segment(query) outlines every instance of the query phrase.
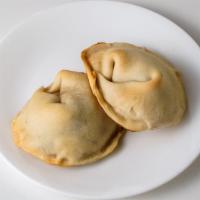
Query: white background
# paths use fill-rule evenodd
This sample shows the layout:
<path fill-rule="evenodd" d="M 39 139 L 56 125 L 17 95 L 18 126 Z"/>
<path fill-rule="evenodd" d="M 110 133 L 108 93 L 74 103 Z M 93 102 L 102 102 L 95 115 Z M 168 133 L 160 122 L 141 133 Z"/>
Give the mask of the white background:
<path fill-rule="evenodd" d="M 0 200 L 21 200 L 25 199 L 34 200 L 38 199 L 59 200 L 70 200 L 65 195 L 48 190 L 26 178 L 5 162 L 0 154 Z M 188 32 L 196 41 L 200 45 L 200 4 L 199 0 L 157 0 L 130 0 L 126 1 L 148 8 L 161 14 L 167 17 L 176 23 Z M 195 200 L 200 200 L 200 156 L 187 170 L 175 179 L 155 190 L 135 197 L 129 198 L 129 200 L 186 200 L 190 199 Z M 21 21 L 29 17 L 36 12 L 67 2 L 69 0 L 0 0 L 0 39 L 15 25 Z"/>

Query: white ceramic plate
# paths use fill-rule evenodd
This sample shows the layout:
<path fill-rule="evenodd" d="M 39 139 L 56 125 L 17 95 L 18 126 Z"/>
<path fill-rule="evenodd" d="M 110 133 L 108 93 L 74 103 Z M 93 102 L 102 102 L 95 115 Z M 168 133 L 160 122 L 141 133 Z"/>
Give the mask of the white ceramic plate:
<path fill-rule="evenodd" d="M 128 4 L 113 2 L 100 2 L 88 1 L 71 3 L 47 11 L 36 15 L 7 35 L 0 44 L 0 137 L 0 146 L 1 152 L 10 163 L 30 178 L 46 186 L 63 192 L 70 196 L 88 199 L 104 199 L 124 197 L 138 194 L 157 187 L 173 178 L 184 170 L 198 156 L 200 149 L 200 94 L 199 90 L 200 82 L 200 49 L 190 36 L 172 22 L 157 14 L 146 9 Z M 80 54 L 81 50 L 98 41 L 112 42 L 117 41 L 129 42 L 146 47 L 159 52 L 172 62 L 183 74 L 188 98 L 189 110 L 183 123 L 177 127 L 147 132 L 127 134 L 121 149 L 111 156 L 95 164 L 82 167 L 70 168 L 62 168 L 48 165 L 16 148 L 12 141 L 10 123 L 13 117 L 31 95 L 36 88 L 50 83 L 58 70 L 64 68 L 79 71 L 83 70 Z"/>

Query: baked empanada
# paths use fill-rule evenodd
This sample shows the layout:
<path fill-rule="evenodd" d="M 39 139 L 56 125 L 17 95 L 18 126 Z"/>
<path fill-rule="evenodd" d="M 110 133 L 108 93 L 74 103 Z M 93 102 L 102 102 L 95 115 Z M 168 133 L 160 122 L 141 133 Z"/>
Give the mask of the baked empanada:
<path fill-rule="evenodd" d="M 186 99 L 181 79 L 179 74 L 172 65 L 158 55 L 144 48 L 139 47 L 126 43 L 98 43 L 84 50 L 81 55 L 83 61 L 85 65 L 91 88 L 99 103 L 107 114 L 116 122 L 128 130 L 138 131 L 175 125 L 176 124 L 181 121 L 186 107 Z"/>
<path fill-rule="evenodd" d="M 90 88 L 86 74 L 77 72 L 65 71 L 63 70 L 58 73 L 53 83 L 49 87 L 38 89 L 19 114 L 14 118 L 12 125 L 14 140 L 17 146 L 37 157 L 49 163 L 64 166 L 71 166 L 87 164 L 98 160 L 108 155 L 116 148 L 123 133 L 122 128 L 109 118 L 102 109 L 93 95 Z"/>

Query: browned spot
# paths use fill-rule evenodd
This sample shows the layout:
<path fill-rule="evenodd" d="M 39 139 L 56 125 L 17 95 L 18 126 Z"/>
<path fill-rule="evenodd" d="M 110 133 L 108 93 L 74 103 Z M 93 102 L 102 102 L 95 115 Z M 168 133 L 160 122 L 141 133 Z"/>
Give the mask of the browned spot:
<path fill-rule="evenodd" d="M 51 158 L 56 158 L 58 156 L 55 154 L 49 154 L 47 155 Z"/>
<path fill-rule="evenodd" d="M 62 165 L 68 161 L 68 159 L 66 158 L 61 158 L 59 162 L 61 165 Z"/>

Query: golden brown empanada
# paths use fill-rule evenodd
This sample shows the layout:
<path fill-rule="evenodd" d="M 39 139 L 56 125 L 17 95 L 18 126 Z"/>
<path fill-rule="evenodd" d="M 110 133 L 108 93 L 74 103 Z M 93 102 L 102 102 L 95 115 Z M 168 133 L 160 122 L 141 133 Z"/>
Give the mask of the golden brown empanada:
<path fill-rule="evenodd" d="M 91 88 L 98 101 L 106 113 L 116 122 L 125 128 L 130 130 L 137 131 L 175 125 L 181 121 L 186 107 L 186 101 L 183 86 L 179 75 L 172 65 L 158 55 L 144 48 L 125 43 L 98 43 L 82 51 L 82 59 L 85 65 Z"/>
<path fill-rule="evenodd" d="M 106 115 L 91 92 L 87 77 L 84 73 L 65 71 L 63 70 L 58 73 L 53 83 L 49 87 L 38 89 L 19 114 L 14 118 L 12 125 L 14 140 L 17 146 L 39 158 L 49 163 L 58 165 L 67 166 L 82 165 L 96 161 L 108 155 L 116 148 L 123 133 L 122 129 Z"/>

